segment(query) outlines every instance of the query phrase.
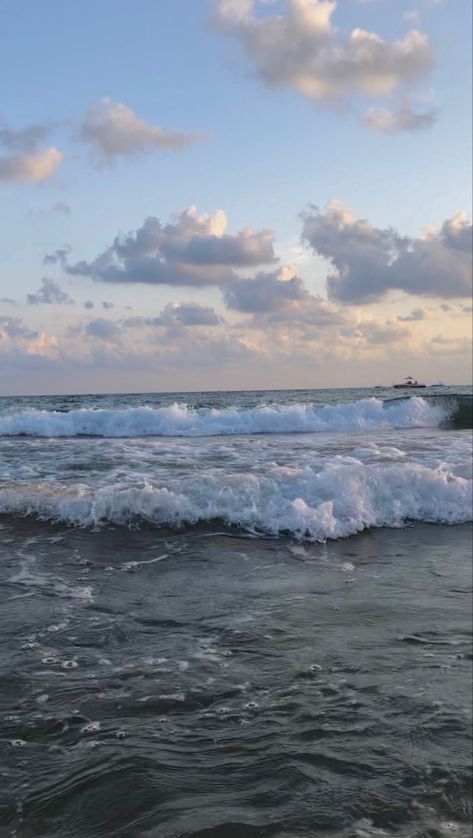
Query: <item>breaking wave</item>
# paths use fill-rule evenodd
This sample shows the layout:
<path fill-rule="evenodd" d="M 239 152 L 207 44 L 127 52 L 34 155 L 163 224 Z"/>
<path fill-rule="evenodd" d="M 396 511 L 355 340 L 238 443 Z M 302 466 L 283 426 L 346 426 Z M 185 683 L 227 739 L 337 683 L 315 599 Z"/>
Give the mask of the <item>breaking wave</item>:
<path fill-rule="evenodd" d="M 261 475 L 245 472 L 239 474 L 205 473 L 172 480 L 165 486 L 141 480 L 110 484 L 94 488 L 86 484 L 63 486 L 52 483 L 37 484 L 22 482 L 0 488 L 0 513 L 20 516 L 34 516 L 41 519 L 88 527 L 107 524 L 128 525 L 146 523 L 159 527 L 192 526 L 201 523 L 219 522 L 230 527 L 237 526 L 254 533 L 274 535 L 288 533 L 297 538 L 321 541 L 346 537 L 371 527 L 398 527 L 409 521 L 452 524 L 472 521 L 471 479 L 465 476 L 464 468 L 445 463 L 434 468 L 414 463 L 390 464 L 365 464 L 351 457 L 337 457 L 319 471 L 307 466 L 271 466 Z"/>
<path fill-rule="evenodd" d="M 40 410 L 31 408 L 0 416 L 0 436 L 22 436 L 65 437 L 86 436 L 103 437 L 178 436 L 189 437 L 246 434 L 264 434 L 367 431 L 389 429 L 435 427 L 452 421 L 454 426 L 471 427 L 471 399 L 469 421 L 465 406 L 456 399 L 430 400 L 415 396 L 410 398 L 385 401 L 375 398 L 368 398 L 348 403 L 320 405 L 315 403 L 286 405 L 271 404 L 248 409 L 234 407 L 220 410 L 212 408 L 193 408 L 181 403 L 163 407 L 144 406 L 119 409 L 80 408 L 65 412 Z"/>

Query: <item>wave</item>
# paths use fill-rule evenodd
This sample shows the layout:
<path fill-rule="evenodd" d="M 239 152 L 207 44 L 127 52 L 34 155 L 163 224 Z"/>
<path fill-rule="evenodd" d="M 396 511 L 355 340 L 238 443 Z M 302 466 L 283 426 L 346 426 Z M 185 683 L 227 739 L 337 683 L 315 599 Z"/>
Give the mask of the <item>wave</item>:
<path fill-rule="evenodd" d="M 320 471 L 310 467 L 271 466 L 263 475 L 246 472 L 235 474 L 212 472 L 191 475 L 161 487 L 145 480 L 107 485 L 96 488 L 83 484 L 62 487 L 56 483 L 29 484 L 23 483 L 0 487 L 0 512 L 7 515 L 28 516 L 85 527 L 109 524 L 124 525 L 147 523 L 159 527 L 193 526 L 202 523 L 218 522 L 256 533 L 275 535 L 286 533 L 298 538 L 319 541 L 346 537 L 371 527 L 398 527 L 410 521 L 458 525 L 472 520 L 471 480 L 464 476 L 464 467 L 444 463 L 434 468 L 415 463 L 367 465 L 352 457 L 337 457 Z"/>
<path fill-rule="evenodd" d="M 86 436 L 103 437 L 178 436 L 189 437 L 244 434 L 275 434 L 364 431 L 391 429 L 435 427 L 449 422 L 451 416 L 457 416 L 459 402 L 451 398 L 430 400 L 417 396 L 385 401 L 375 398 L 368 398 L 348 403 L 330 404 L 298 403 L 290 405 L 271 404 L 249 409 L 233 407 L 220 410 L 213 408 L 193 408 L 181 403 L 163 407 L 144 406 L 118 409 L 81 408 L 65 412 L 27 409 L 0 416 L 0 436 L 23 436 L 64 437 Z"/>

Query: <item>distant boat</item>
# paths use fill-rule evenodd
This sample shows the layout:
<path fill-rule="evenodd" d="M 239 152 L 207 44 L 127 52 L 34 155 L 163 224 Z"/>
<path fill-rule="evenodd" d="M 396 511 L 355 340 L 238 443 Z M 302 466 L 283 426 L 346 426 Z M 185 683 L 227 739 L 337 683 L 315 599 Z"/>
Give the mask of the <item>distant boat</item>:
<path fill-rule="evenodd" d="M 396 389 L 418 389 L 427 387 L 425 384 L 419 382 L 411 376 L 407 376 L 404 383 L 399 384 L 395 384 L 392 386 Z"/>

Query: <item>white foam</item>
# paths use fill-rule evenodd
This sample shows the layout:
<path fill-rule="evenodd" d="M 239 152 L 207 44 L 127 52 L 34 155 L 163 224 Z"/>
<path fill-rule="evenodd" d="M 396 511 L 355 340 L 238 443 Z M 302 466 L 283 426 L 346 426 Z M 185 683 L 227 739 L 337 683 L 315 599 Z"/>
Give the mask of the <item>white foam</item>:
<path fill-rule="evenodd" d="M 240 473 L 211 472 L 170 479 L 166 486 L 144 481 L 108 484 L 95 488 L 83 484 L 61 487 L 53 483 L 20 483 L 0 489 L 0 512 L 17 515 L 32 515 L 46 519 L 63 521 L 82 526 L 94 526 L 105 523 L 128 524 L 137 520 L 159 526 L 193 525 L 199 522 L 222 521 L 227 525 L 241 526 L 251 531 L 275 534 L 288 531 L 297 537 L 318 540 L 333 539 L 348 536 L 369 527 L 401 526 L 406 520 L 454 524 L 472 520 L 471 481 L 454 473 L 454 469 L 448 462 L 432 467 L 414 462 L 365 464 L 355 459 L 335 456 L 320 469 L 308 466 L 269 466 L 260 474 L 244 471 Z"/>
<path fill-rule="evenodd" d="M 356 431 L 424 427 L 437 427 L 446 414 L 441 408 L 431 404 L 420 396 L 386 403 L 376 398 L 362 399 L 354 402 L 331 405 L 304 404 L 282 405 L 265 405 L 250 409 L 229 408 L 222 410 L 206 408 L 196 409 L 178 403 L 165 407 L 154 408 L 147 406 L 124 409 L 94 409 L 84 408 L 63 412 L 28 409 L 0 416 L 0 436 L 18 436 L 72 437 L 82 435 L 110 437 L 163 436 L 203 436 L 244 434 L 307 433 L 334 431 Z"/>

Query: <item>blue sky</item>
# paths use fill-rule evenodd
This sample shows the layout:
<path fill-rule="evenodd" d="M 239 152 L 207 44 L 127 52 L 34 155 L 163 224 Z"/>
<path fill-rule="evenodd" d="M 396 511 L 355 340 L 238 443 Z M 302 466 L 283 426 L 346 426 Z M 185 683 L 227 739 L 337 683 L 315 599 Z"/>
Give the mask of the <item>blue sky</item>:
<path fill-rule="evenodd" d="M 355 263 L 349 265 L 353 291 L 327 299 L 326 278 L 340 260 L 338 252 L 322 253 L 320 233 L 301 244 L 301 213 L 311 202 L 322 209 L 334 198 L 353 210 L 353 221 L 366 218 L 372 230 L 395 229 L 415 242 L 427 228 L 438 231 L 447 219 L 471 208 L 471 39 L 471 4 L 465 0 L 370 0 L 342 0 L 330 9 L 330 37 L 340 43 L 356 28 L 376 34 L 387 47 L 379 60 L 389 62 L 389 46 L 414 29 L 425 34 L 434 63 L 412 79 L 401 70 L 392 90 L 375 96 L 351 89 L 349 77 L 340 80 L 336 97 L 308 101 L 295 77 L 267 81 L 267 52 L 246 42 L 242 27 L 234 23 L 237 0 L 221 27 L 210 26 L 209 17 L 219 4 L 200 0 L 104 0 L 75 4 L 56 0 L 0 0 L 0 126 L 19 133 L 33 123 L 44 127 L 44 137 L 24 155 L 55 147 L 63 159 L 47 177 L 25 179 L 0 173 L 2 242 L 0 246 L 0 295 L 16 302 L 0 304 L 5 362 L 0 380 L 2 390 L 39 388 L 48 392 L 76 389 L 174 389 L 245 385 L 249 363 L 252 367 L 251 386 L 272 386 L 367 383 L 373 377 L 402 375 L 407 354 L 410 369 L 428 375 L 434 355 L 442 376 L 459 382 L 468 377 L 470 322 L 468 294 L 453 279 L 451 296 L 442 278 L 423 283 L 379 276 L 380 292 L 363 298 Z M 186 285 L 181 278 L 144 284 L 130 272 L 115 283 L 69 270 L 82 261 L 90 264 L 120 236 L 139 229 L 149 215 L 165 222 L 193 204 L 206 215 L 224 209 L 232 237 L 245 228 L 272 230 L 279 267 L 290 264 L 305 290 L 278 308 L 277 326 L 267 315 L 276 308 L 272 296 L 266 311 L 231 309 L 225 304 L 226 283 L 275 270 L 275 265 L 236 263 L 221 282 Z M 89 107 L 105 98 L 126 106 L 135 118 L 168 131 L 199 135 L 198 141 L 173 152 L 149 145 L 122 155 L 98 155 L 91 142 L 80 141 Z M 187 303 L 214 308 L 226 325 L 150 324 L 123 326 L 127 317 L 157 318 L 166 305 Z M 361 120 L 372 107 L 428 113 L 427 127 L 384 133 L 371 129 Z M 74 302 L 26 303 L 26 294 L 36 294 L 44 276 L 54 280 Z M 277 14 L 287 20 L 292 2 L 255 2 L 251 20 L 268 27 Z M 320 296 L 332 308 L 330 326 L 307 322 L 307 293 Z M 44 255 L 68 245 L 67 264 L 43 265 Z M 99 336 L 87 325 L 97 319 L 112 321 L 110 335 Z M 325 359 L 317 378 L 306 371 L 316 353 Z M 365 323 L 378 335 L 382 326 L 389 339 L 368 341 Z M 4 145 L 0 159 L 19 155 L 10 138 Z M 268 285 L 270 296 L 290 275 L 276 275 Z M 303 0 L 308 7 L 325 6 L 321 0 Z M 422 308 L 416 320 L 399 320 Z M 227 370 L 210 361 L 220 355 Z M 167 348 L 175 360 L 167 367 Z M 104 311 L 103 299 L 115 305 Z M 87 299 L 95 308 L 82 308 Z"/>

